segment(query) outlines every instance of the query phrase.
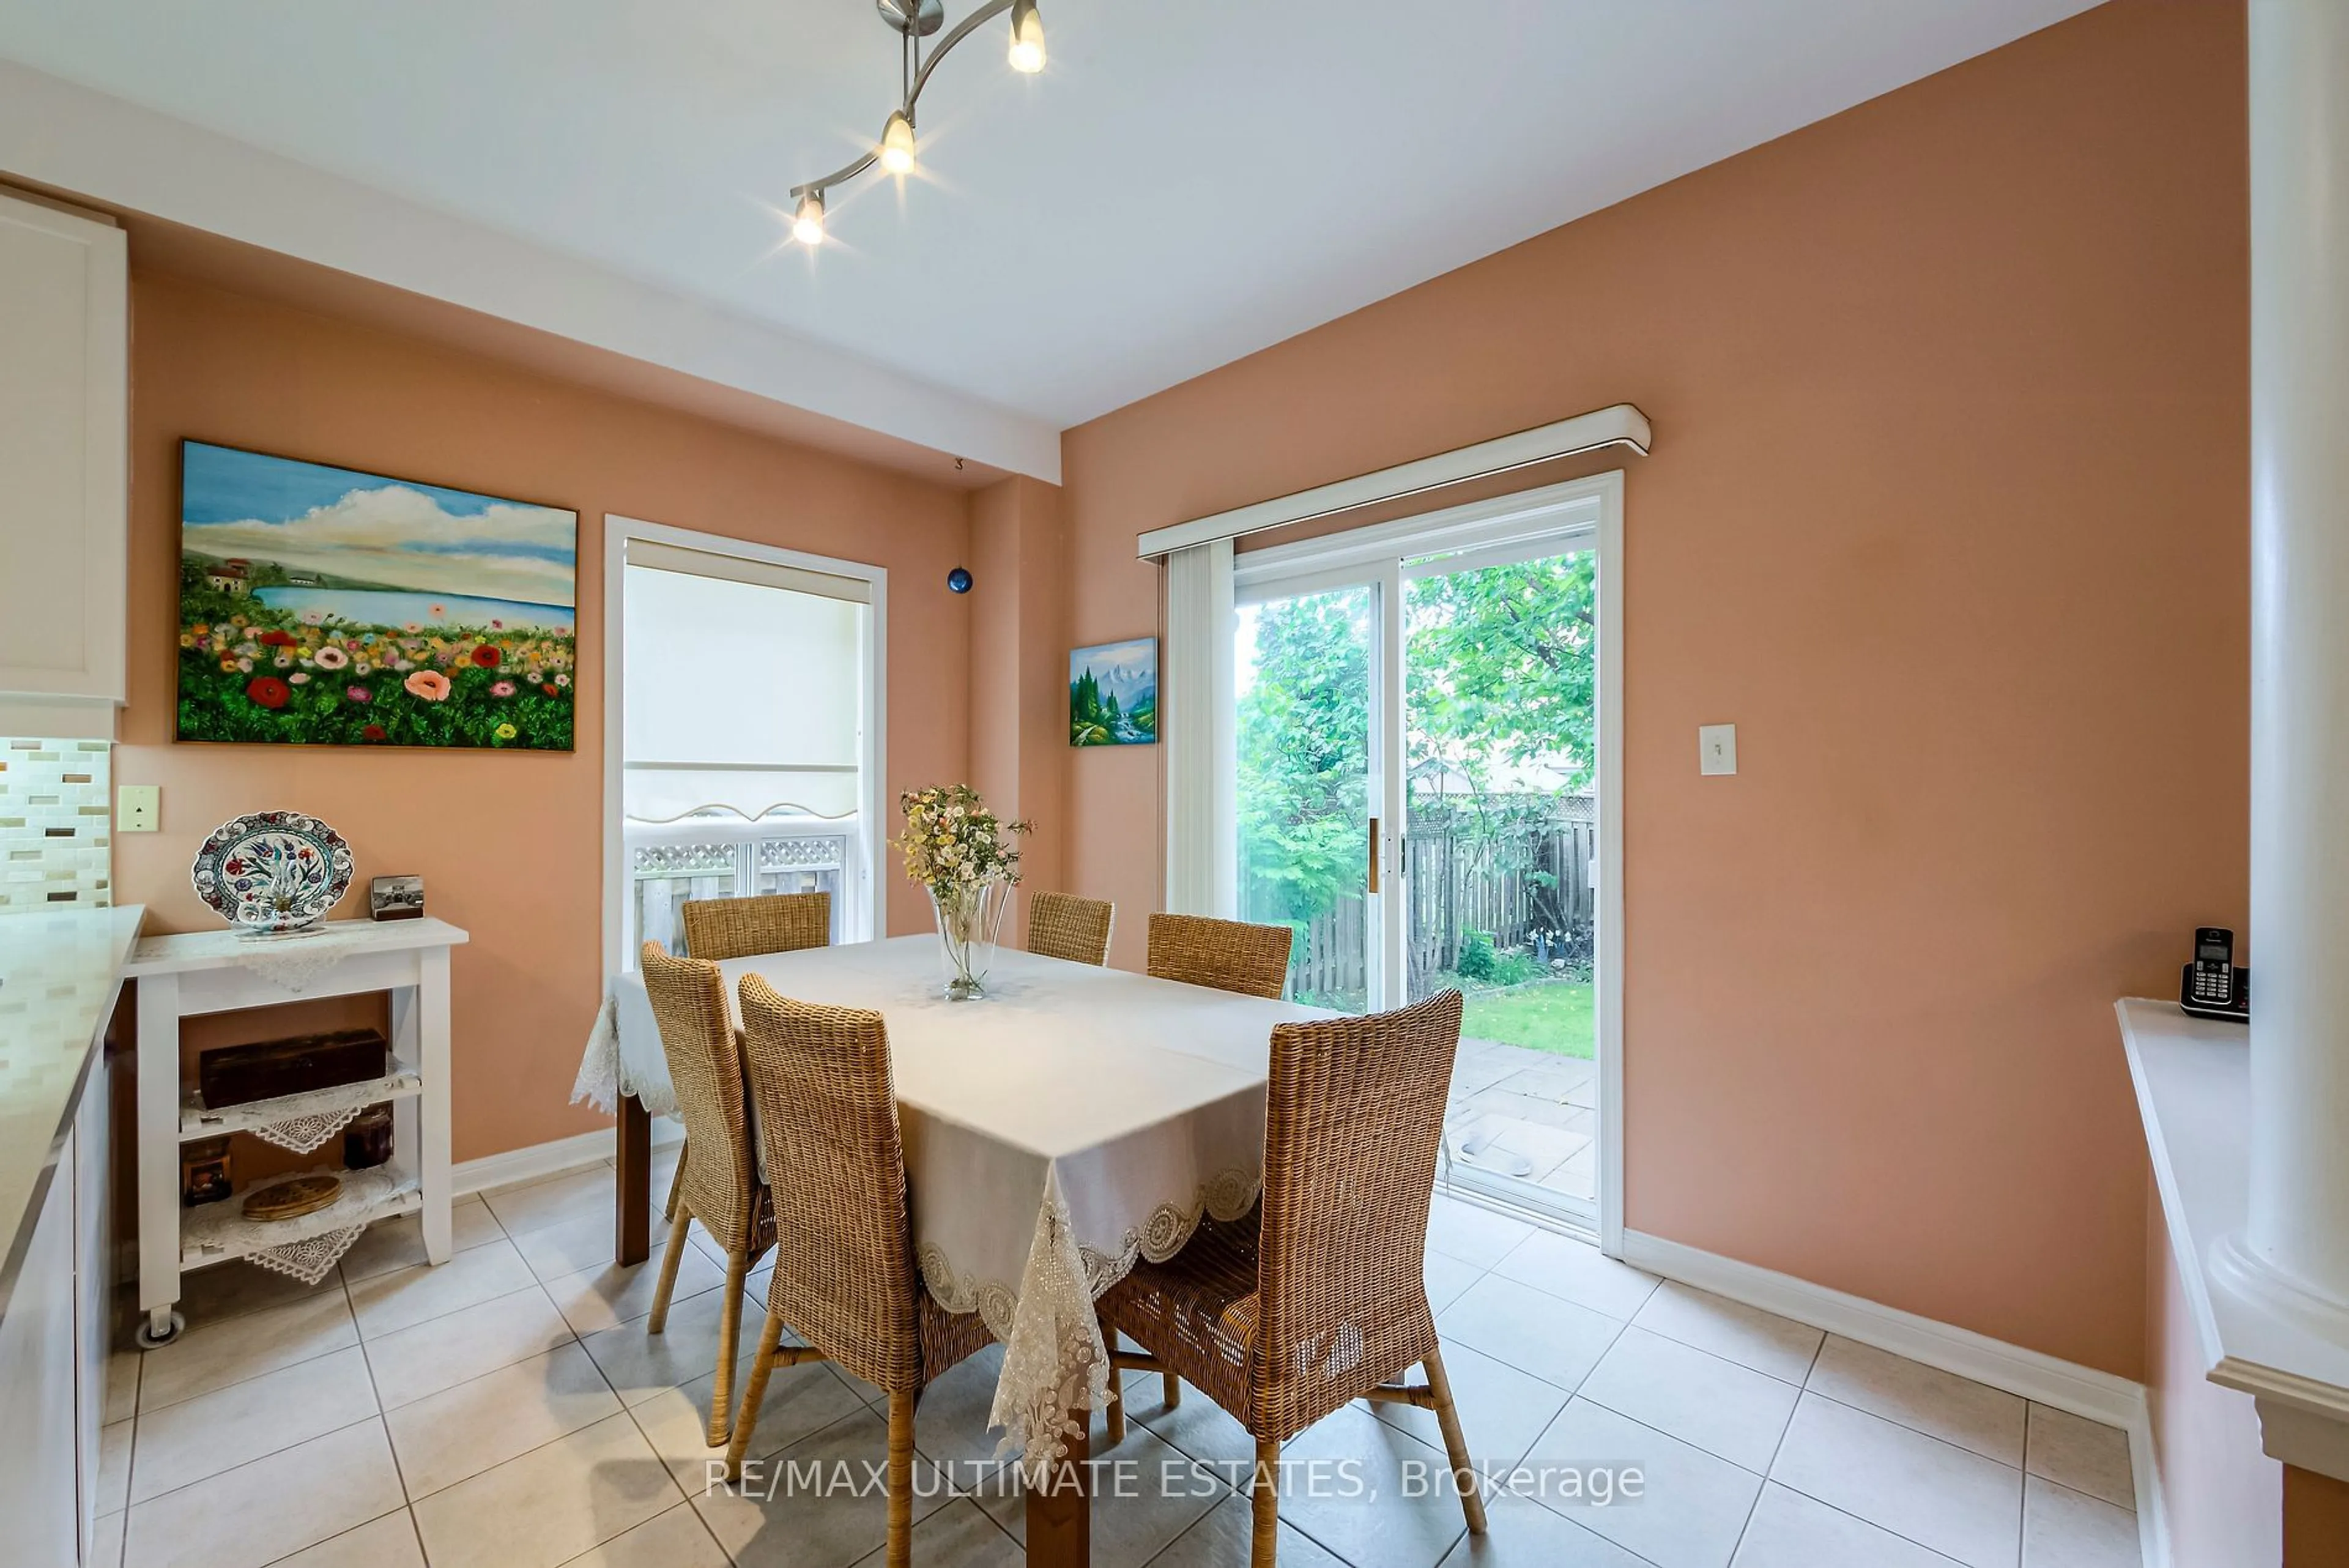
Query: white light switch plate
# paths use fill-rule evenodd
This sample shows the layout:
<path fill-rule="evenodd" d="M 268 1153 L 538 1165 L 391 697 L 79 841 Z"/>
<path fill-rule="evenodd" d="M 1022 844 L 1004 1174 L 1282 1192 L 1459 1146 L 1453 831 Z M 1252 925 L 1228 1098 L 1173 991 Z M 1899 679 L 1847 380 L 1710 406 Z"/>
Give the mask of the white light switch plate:
<path fill-rule="evenodd" d="M 125 784 L 119 787 L 116 826 L 119 833 L 142 833 L 158 831 L 160 810 L 160 786 Z"/>
<path fill-rule="evenodd" d="M 1731 724 L 1700 726 L 1700 774 L 1710 775 L 1734 775 L 1737 771 L 1735 726 Z"/>

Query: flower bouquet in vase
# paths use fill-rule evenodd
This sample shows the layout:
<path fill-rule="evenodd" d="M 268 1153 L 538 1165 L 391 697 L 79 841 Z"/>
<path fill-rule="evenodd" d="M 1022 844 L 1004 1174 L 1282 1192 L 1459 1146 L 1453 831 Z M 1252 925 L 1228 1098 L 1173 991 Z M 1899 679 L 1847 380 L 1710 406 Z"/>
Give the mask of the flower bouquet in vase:
<path fill-rule="evenodd" d="M 1017 838 L 1031 830 L 1028 822 L 1000 822 L 971 786 L 957 784 L 903 792 L 900 801 L 905 826 L 897 845 L 904 852 L 906 874 L 929 892 L 949 973 L 947 997 L 957 1002 L 980 996 L 997 949 L 1000 924 L 1019 879 Z"/>

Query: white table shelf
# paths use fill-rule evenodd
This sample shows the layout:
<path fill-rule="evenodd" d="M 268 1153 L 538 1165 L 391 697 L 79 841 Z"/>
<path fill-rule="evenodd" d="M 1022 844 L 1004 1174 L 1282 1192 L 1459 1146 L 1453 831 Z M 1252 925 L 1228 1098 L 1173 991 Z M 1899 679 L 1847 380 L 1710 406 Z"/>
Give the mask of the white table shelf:
<path fill-rule="evenodd" d="M 184 1143 L 264 1127 L 309 1116 L 322 1115 L 420 1096 L 423 1088 L 422 1073 L 396 1060 L 388 1074 L 356 1084 L 253 1101 L 214 1110 L 203 1106 L 200 1091 L 189 1091 L 181 1110 L 181 1140 Z"/>
<path fill-rule="evenodd" d="M 181 1272 L 245 1255 L 261 1245 L 230 1236 L 243 1230 L 241 1198 L 187 1210 L 181 1202 L 181 1144 L 303 1115 L 389 1100 L 395 1105 L 393 1163 L 346 1175 L 350 1189 L 334 1206 L 269 1229 L 269 1245 L 285 1244 L 398 1214 L 419 1212 L 428 1261 L 440 1264 L 451 1255 L 449 980 L 450 950 L 469 940 L 467 932 L 433 918 L 393 922 L 333 921 L 314 935 L 256 943 L 222 929 L 149 938 L 139 943 L 124 973 L 138 982 L 138 1086 L 139 1305 L 146 1316 L 142 1343 L 161 1344 L 178 1334 Z M 192 1103 L 181 1069 L 181 1022 L 190 1016 L 376 991 L 390 994 L 392 1069 L 378 1080 L 209 1112 Z"/>

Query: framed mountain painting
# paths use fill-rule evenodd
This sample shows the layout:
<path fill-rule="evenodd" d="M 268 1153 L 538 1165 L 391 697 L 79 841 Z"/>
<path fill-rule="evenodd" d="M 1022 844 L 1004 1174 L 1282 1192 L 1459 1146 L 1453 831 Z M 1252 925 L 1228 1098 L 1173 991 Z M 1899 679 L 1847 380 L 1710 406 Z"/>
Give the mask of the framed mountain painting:
<path fill-rule="evenodd" d="M 177 736 L 180 741 L 573 751 L 576 691 L 575 512 L 191 441 L 184 441 L 182 466 Z"/>
<path fill-rule="evenodd" d="M 1071 746 L 1080 747 L 1154 743 L 1157 740 L 1157 639 L 1143 638 L 1073 649 L 1071 656 L 1070 716 Z"/>

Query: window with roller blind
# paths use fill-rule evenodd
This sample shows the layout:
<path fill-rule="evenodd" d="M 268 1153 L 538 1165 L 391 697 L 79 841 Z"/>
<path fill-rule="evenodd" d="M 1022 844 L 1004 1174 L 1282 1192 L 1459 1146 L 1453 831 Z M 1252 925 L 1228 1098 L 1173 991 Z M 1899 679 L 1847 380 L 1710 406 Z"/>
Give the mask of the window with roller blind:
<path fill-rule="evenodd" d="M 624 962 L 647 938 L 682 950 L 681 904 L 689 899 L 822 890 L 832 895 L 833 940 L 859 940 L 873 935 L 865 768 L 875 703 L 866 672 L 873 585 L 864 579 L 631 536 L 626 543 L 622 594 L 622 852 L 626 870 Z"/>

